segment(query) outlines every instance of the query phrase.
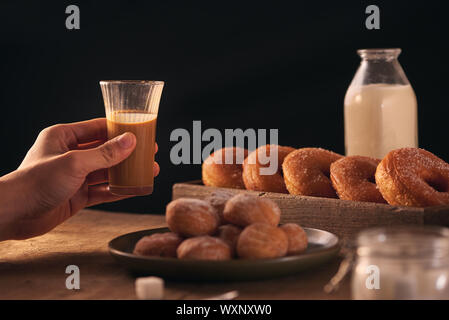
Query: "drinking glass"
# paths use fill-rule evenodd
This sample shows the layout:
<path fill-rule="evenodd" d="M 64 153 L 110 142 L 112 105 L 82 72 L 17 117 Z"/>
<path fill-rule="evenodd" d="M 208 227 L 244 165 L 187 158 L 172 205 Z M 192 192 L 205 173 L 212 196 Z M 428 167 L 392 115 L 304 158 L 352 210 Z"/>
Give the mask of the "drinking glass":
<path fill-rule="evenodd" d="M 154 188 L 154 179 L 153 172 L 155 145 L 156 124 L 160 100 L 164 84 L 164 81 L 148 81 L 115 80 L 111 81 L 100 81 L 105 107 L 107 122 L 108 140 L 127 132 L 132 132 L 136 137 L 136 147 L 129 157 L 114 167 L 109 168 L 109 188 L 112 193 L 119 195 L 147 195 L 152 193 Z"/>

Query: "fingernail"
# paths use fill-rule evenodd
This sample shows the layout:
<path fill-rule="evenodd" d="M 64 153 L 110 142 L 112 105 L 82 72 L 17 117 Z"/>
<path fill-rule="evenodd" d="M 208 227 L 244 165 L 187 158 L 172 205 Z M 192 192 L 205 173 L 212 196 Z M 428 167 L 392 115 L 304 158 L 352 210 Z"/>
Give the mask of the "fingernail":
<path fill-rule="evenodd" d="M 129 133 L 125 133 L 118 137 L 117 142 L 120 147 L 124 149 L 127 149 L 131 147 L 133 143 L 132 135 Z"/>

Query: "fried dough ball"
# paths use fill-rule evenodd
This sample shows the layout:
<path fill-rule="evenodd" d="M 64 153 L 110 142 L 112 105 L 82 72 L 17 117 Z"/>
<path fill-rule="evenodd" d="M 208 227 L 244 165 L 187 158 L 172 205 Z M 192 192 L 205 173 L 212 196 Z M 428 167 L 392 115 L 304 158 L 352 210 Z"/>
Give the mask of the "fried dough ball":
<path fill-rule="evenodd" d="M 202 178 L 204 185 L 218 187 L 244 189 L 245 187 L 243 182 L 242 173 L 243 169 L 242 164 L 248 153 L 246 149 L 235 147 L 227 147 L 218 150 L 211 154 L 202 164 Z"/>
<path fill-rule="evenodd" d="M 170 257 L 177 257 L 176 250 L 183 240 L 184 239 L 177 234 L 172 232 L 168 232 L 164 233 L 155 233 L 151 235 L 141 238 L 136 244 L 133 253 L 138 255 L 147 256 Z"/>
<path fill-rule="evenodd" d="M 218 216 L 213 207 L 207 202 L 202 200 L 186 198 L 181 198 L 168 203 L 166 210 L 166 221 L 170 230 L 185 237 L 190 237 L 204 235 L 210 235 L 214 233 L 218 226 Z"/>
<path fill-rule="evenodd" d="M 236 248 L 238 239 L 239 236 L 242 231 L 242 229 L 234 225 L 230 224 L 219 226 L 216 236 L 220 239 L 227 243 L 231 250 L 232 256 L 235 256 L 236 252 Z"/>
<path fill-rule="evenodd" d="M 262 198 L 255 196 L 241 193 L 228 200 L 225 206 L 224 215 L 225 220 L 233 224 L 244 227 L 251 224 L 259 222 L 277 226 L 280 220 L 281 211 L 277 204 L 270 199 Z"/>
<path fill-rule="evenodd" d="M 246 259 L 254 259 L 275 258 L 285 256 L 288 249 L 288 239 L 286 233 L 279 228 L 265 223 L 254 223 L 244 229 L 238 238 L 237 247 L 237 253 L 239 257 Z"/>
<path fill-rule="evenodd" d="M 198 236 L 200 237 L 195 237 L 184 240 L 179 246 L 177 250 L 177 255 L 179 259 L 202 260 L 227 260 L 231 259 L 231 250 L 227 244 L 220 239 L 214 237 L 208 236 Z"/>
<path fill-rule="evenodd" d="M 230 192 L 224 191 L 214 191 L 207 197 L 204 200 L 211 204 L 211 205 L 215 210 L 219 218 L 219 225 L 225 224 L 227 223 L 225 219 L 224 218 L 223 213 L 226 202 L 236 194 Z"/>
<path fill-rule="evenodd" d="M 296 255 L 306 250 L 307 249 L 308 241 L 307 235 L 303 228 L 297 224 L 293 223 L 288 223 L 280 226 L 279 228 L 286 233 L 288 240 L 288 246 L 287 255 Z"/>

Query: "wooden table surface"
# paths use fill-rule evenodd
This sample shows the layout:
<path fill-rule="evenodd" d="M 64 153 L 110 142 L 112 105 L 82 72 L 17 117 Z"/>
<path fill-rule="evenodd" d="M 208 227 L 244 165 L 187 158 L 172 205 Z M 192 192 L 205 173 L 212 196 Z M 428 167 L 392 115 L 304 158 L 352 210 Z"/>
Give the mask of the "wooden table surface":
<path fill-rule="evenodd" d="M 136 299 L 134 288 L 134 277 L 114 261 L 108 252 L 107 245 L 112 238 L 125 233 L 146 229 L 165 226 L 164 216 L 160 215 L 115 213 L 95 210 L 84 210 L 44 236 L 21 241 L 6 241 L 0 243 L 0 299 Z M 329 295 L 324 293 L 322 288 L 337 270 L 340 259 L 336 259 L 328 264 L 294 276 L 261 281 L 234 282 L 218 283 L 166 282 L 165 299 L 200 299 L 237 289 L 240 294 L 238 299 L 350 299 L 348 278 L 337 292 Z M 80 270 L 80 290 L 66 290 L 65 281 L 68 276 L 65 272 L 67 265 L 77 265 Z"/>

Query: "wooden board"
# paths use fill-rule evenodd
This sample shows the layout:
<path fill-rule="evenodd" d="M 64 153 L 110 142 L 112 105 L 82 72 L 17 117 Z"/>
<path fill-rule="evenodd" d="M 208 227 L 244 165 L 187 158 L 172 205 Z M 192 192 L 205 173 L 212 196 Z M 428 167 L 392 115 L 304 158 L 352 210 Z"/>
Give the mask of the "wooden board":
<path fill-rule="evenodd" d="M 306 227 L 323 229 L 336 234 L 343 240 L 352 240 L 360 230 L 371 227 L 412 224 L 417 225 L 432 225 L 449 226 L 449 206 L 424 208 L 410 207 L 401 207 L 375 203 L 350 201 L 337 199 L 303 196 L 296 196 L 288 194 L 252 191 L 236 189 L 220 188 L 205 186 L 199 181 L 174 184 L 172 199 L 186 197 L 202 199 L 214 192 L 221 190 L 234 193 L 244 192 L 271 199 L 279 205 L 282 211 L 281 223 L 294 222 Z"/>

